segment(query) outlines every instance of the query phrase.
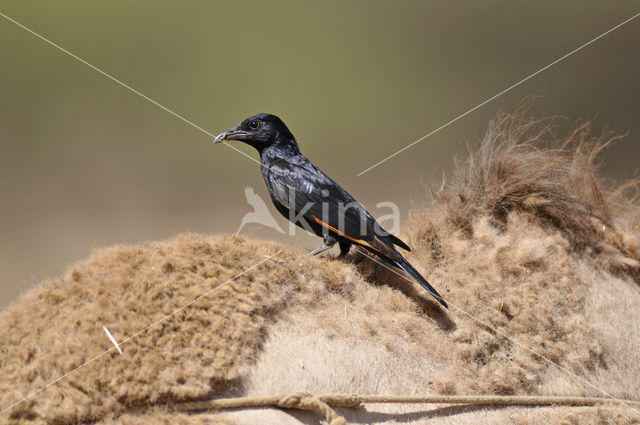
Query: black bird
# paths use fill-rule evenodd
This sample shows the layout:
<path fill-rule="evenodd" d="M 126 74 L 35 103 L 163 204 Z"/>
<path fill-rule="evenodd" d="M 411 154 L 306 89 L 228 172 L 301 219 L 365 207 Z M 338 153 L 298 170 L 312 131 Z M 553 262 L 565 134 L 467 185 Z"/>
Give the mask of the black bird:
<path fill-rule="evenodd" d="M 237 140 L 253 146 L 260 154 L 261 170 L 273 203 L 280 213 L 300 227 L 323 238 L 324 244 L 311 252 L 311 256 L 327 250 L 339 242 L 341 257 L 347 254 L 352 244 L 361 246 L 408 274 L 435 297 L 442 305 L 448 308 L 447 304 L 429 282 L 395 249 L 395 245 L 409 251 L 409 247 L 397 237 L 384 230 L 368 211 L 338 184 L 329 177 L 301 153 L 295 138 L 280 118 L 270 114 L 257 114 L 242 121 L 239 125 L 222 133 L 215 138 L 214 143 L 230 140 Z"/>

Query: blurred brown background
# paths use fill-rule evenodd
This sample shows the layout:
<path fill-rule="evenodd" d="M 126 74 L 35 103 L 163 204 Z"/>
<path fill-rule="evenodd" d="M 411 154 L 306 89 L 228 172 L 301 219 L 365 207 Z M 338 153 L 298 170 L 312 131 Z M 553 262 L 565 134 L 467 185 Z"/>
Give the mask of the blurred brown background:
<path fill-rule="evenodd" d="M 532 111 L 538 115 L 560 114 L 572 120 L 595 117 L 596 130 L 605 124 L 629 136 L 605 153 L 605 170 L 613 178 L 634 176 L 640 154 L 640 17 L 359 178 L 356 174 L 640 11 L 637 1 L 513 2 L 401 2 L 365 1 L 316 3 L 291 1 L 266 2 L 68 1 L 1 1 L 0 11 L 216 135 L 252 113 L 271 112 L 281 116 L 293 131 L 306 154 L 376 214 L 376 202 L 396 201 L 405 219 L 410 209 L 429 203 L 428 189 L 451 166 L 452 158 L 483 132 L 487 122 L 499 110 L 511 111 L 525 96 L 545 92 Z M 234 233 L 248 207 L 243 188 L 250 185 L 270 204 L 257 164 L 224 146 L 213 146 L 208 136 L 0 17 L 0 238 L 0 308 L 40 280 L 60 273 L 71 263 L 87 256 L 92 249 L 106 245 L 165 238 L 180 232 Z M 321 240 L 301 234 L 294 240 L 257 225 L 249 225 L 242 232 L 252 237 L 280 239 L 309 249 Z M 252 149 L 238 146 L 255 158 Z"/>

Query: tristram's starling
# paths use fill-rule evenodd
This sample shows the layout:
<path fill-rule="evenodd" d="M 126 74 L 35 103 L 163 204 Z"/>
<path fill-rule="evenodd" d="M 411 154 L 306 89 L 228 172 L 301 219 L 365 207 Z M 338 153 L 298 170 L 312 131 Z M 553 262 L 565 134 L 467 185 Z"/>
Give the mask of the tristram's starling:
<path fill-rule="evenodd" d="M 361 246 L 373 253 L 391 265 L 403 270 L 434 296 L 442 305 L 448 308 L 447 304 L 438 293 L 418 271 L 396 250 L 395 245 L 409 251 L 411 249 L 397 237 L 384 230 L 368 211 L 338 184 L 329 177 L 301 153 L 295 138 L 280 118 L 270 114 L 259 114 L 247 118 L 234 128 L 227 130 L 216 137 L 214 143 L 230 140 L 238 140 L 253 146 L 260 154 L 261 170 L 273 203 L 280 213 L 300 227 L 324 238 L 324 245 L 310 253 L 315 255 L 339 243 L 341 256 L 347 255 L 352 243 Z"/>

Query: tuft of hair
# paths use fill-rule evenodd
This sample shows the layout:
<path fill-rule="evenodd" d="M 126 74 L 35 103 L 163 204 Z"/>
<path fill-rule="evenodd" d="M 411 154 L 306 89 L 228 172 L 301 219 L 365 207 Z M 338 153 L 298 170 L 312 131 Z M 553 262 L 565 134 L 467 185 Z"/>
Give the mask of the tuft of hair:
<path fill-rule="evenodd" d="M 469 148 L 469 153 L 463 159 L 458 156 L 452 181 L 433 196 L 444 207 L 449 223 L 471 232 L 471 221 L 484 214 L 497 229 L 505 229 L 510 212 L 526 215 L 535 225 L 557 229 L 569 240 L 571 248 L 582 254 L 609 254 L 608 265 L 613 269 L 621 269 L 640 278 L 638 264 L 633 259 L 640 258 L 640 242 L 636 237 L 640 216 L 640 178 L 632 179 L 621 184 L 606 180 L 600 170 L 599 155 L 608 145 L 624 137 L 606 128 L 599 135 L 593 135 L 591 121 L 577 122 L 569 133 L 559 137 L 556 126 L 557 117 L 536 119 L 527 115 L 533 101 L 533 97 L 523 102 L 514 114 L 502 113 L 490 123 L 486 132 L 478 144 Z"/>

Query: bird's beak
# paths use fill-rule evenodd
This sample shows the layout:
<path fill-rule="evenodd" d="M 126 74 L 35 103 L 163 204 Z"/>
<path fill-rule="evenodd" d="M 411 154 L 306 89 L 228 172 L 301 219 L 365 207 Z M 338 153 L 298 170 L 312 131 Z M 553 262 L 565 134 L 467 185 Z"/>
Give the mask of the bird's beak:
<path fill-rule="evenodd" d="M 216 144 L 220 143 L 226 140 L 227 140 L 228 135 L 227 132 L 223 132 L 221 133 L 215 137 L 213 143 Z"/>
<path fill-rule="evenodd" d="M 225 141 L 234 140 L 240 140 L 240 141 L 244 140 L 248 133 L 242 130 L 234 128 L 228 130 L 221 133 L 214 138 L 214 145 Z"/>

